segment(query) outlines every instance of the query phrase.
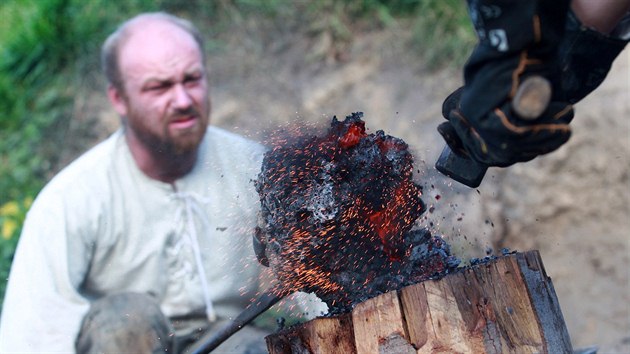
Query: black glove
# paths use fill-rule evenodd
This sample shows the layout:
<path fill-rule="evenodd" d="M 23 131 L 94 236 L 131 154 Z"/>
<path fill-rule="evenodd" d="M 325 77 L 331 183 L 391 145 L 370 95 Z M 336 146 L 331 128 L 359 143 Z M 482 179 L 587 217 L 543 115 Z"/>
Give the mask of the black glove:
<path fill-rule="evenodd" d="M 514 112 L 512 101 L 521 82 L 529 76 L 558 77 L 559 69 L 556 61 L 557 47 L 563 37 L 564 24 L 570 0 L 535 0 L 521 1 L 499 0 L 468 0 L 469 9 L 479 40 L 464 69 L 465 86 L 448 97 L 443 106 L 443 114 L 449 121 L 437 128 L 453 151 L 487 165 L 504 167 L 519 162 L 528 161 L 539 155 L 553 151 L 567 141 L 570 135 L 569 123 L 573 117 L 571 104 L 553 99 L 536 120 L 523 119 Z M 552 92 L 556 90 L 557 83 L 552 79 Z"/>
<path fill-rule="evenodd" d="M 567 141 L 570 136 L 570 129 L 568 125 L 573 117 L 573 111 L 571 106 L 561 102 L 551 102 L 544 113 L 534 121 L 521 119 L 513 110 L 512 102 L 507 102 L 490 112 L 475 126 L 464 116 L 459 106 L 461 97 L 466 87 L 462 87 L 447 97 L 443 105 L 443 114 L 449 121 L 438 125 L 438 131 L 454 153 L 474 160 L 490 166 L 506 167 L 518 162 L 526 162 L 538 156 L 555 150 Z"/>
<path fill-rule="evenodd" d="M 599 86 L 607 75 L 613 62 L 625 47 L 630 39 L 630 12 L 623 18 L 610 35 L 606 35 L 584 26 L 572 11 L 569 11 L 566 23 L 566 31 L 559 47 L 557 61 L 561 71 L 558 81 L 560 88 L 556 93 L 556 99 L 573 103 L 579 101 Z"/>

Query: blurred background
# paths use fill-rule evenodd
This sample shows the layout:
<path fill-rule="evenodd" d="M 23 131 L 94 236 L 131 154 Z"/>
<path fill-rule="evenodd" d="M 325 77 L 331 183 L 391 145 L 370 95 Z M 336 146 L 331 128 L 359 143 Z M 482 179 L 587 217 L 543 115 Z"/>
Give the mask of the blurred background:
<path fill-rule="evenodd" d="M 462 84 L 461 68 L 476 41 L 463 0 L 213 0 L 6 0 L 0 3 L 0 307 L 12 258 L 26 212 L 42 186 L 64 166 L 117 129 L 120 121 L 108 103 L 98 61 L 101 42 L 123 20 L 142 11 L 167 11 L 192 20 L 204 33 L 209 62 L 213 110 L 211 123 L 263 142 L 272 131 L 296 124 L 327 126 L 334 115 L 341 119 L 352 112 L 362 111 L 369 132 L 380 130 L 407 141 L 415 155 L 418 182 L 424 186 L 424 201 L 433 208 L 418 222 L 444 236 L 462 260 L 497 253 L 503 248 L 521 251 L 538 249 L 554 285 L 575 348 L 598 345 L 601 353 L 630 353 L 630 51 L 622 52 L 602 87 L 577 105 L 571 140 L 555 153 L 506 169 L 490 169 L 480 189 L 468 189 L 439 175 L 432 167 L 444 144 L 434 128 L 441 122 L 441 104 L 445 97 Z"/>

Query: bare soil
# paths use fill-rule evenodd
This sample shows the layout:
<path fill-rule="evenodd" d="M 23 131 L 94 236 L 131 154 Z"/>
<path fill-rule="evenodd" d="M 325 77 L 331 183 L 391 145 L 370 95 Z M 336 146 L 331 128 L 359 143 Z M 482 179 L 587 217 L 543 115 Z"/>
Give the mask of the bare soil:
<path fill-rule="evenodd" d="M 460 69 L 450 68 L 430 72 L 406 45 L 408 33 L 392 29 L 356 35 L 351 42 L 340 45 L 324 34 L 309 37 L 285 35 L 265 42 L 249 41 L 238 35 L 233 35 L 221 52 L 210 55 L 213 110 L 212 123 L 263 142 L 268 132 L 286 124 L 297 123 L 328 124 L 333 114 L 341 118 L 355 111 L 363 111 L 367 129 L 380 130 L 405 140 L 414 151 L 419 181 L 424 187 L 424 201 L 435 210 L 425 215 L 421 222 L 444 235 L 461 258 L 483 257 L 489 249 L 497 251 L 504 247 L 521 251 L 539 249 L 548 274 L 552 279 L 575 348 L 598 346 L 600 353 L 630 353 L 630 53 L 627 49 L 617 60 L 606 81 L 597 91 L 577 105 L 572 139 L 559 150 L 530 162 L 505 169 L 490 169 L 480 188 L 471 190 L 438 174 L 432 166 L 444 145 L 435 128 L 441 121 L 441 102 L 463 82 Z M 72 130 L 85 135 L 81 147 L 86 148 L 116 129 L 119 121 L 99 91 L 78 99 Z M 76 156 L 77 148 L 65 147 L 64 157 L 66 161 Z"/>

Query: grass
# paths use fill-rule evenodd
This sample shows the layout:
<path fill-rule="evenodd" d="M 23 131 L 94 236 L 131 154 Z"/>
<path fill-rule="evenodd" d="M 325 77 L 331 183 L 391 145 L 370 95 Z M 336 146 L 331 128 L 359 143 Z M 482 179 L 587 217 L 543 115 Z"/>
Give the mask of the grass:
<path fill-rule="evenodd" d="M 414 50 L 421 54 L 429 69 L 435 69 L 446 64 L 461 67 L 470 53 L 476 40 L 472 25 L 469 19 L 465 2 L 457 0 L 423 0 L 415 16 L 414 35 L 411 43 Z"/>

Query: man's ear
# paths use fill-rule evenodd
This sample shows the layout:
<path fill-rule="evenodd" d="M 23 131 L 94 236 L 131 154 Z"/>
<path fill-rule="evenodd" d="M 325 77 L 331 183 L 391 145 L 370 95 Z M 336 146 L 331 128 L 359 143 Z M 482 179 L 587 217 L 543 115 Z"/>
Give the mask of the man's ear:
<path fill-rule="evenodd" d="M 121 91 L 110 84 L 108 87 L 107 92 L 108 97 L 113 107 L 118 114 L 118 115 L 122 117 L 127 116 L 127 106 L 126 101 L 124 95 Z"/>

